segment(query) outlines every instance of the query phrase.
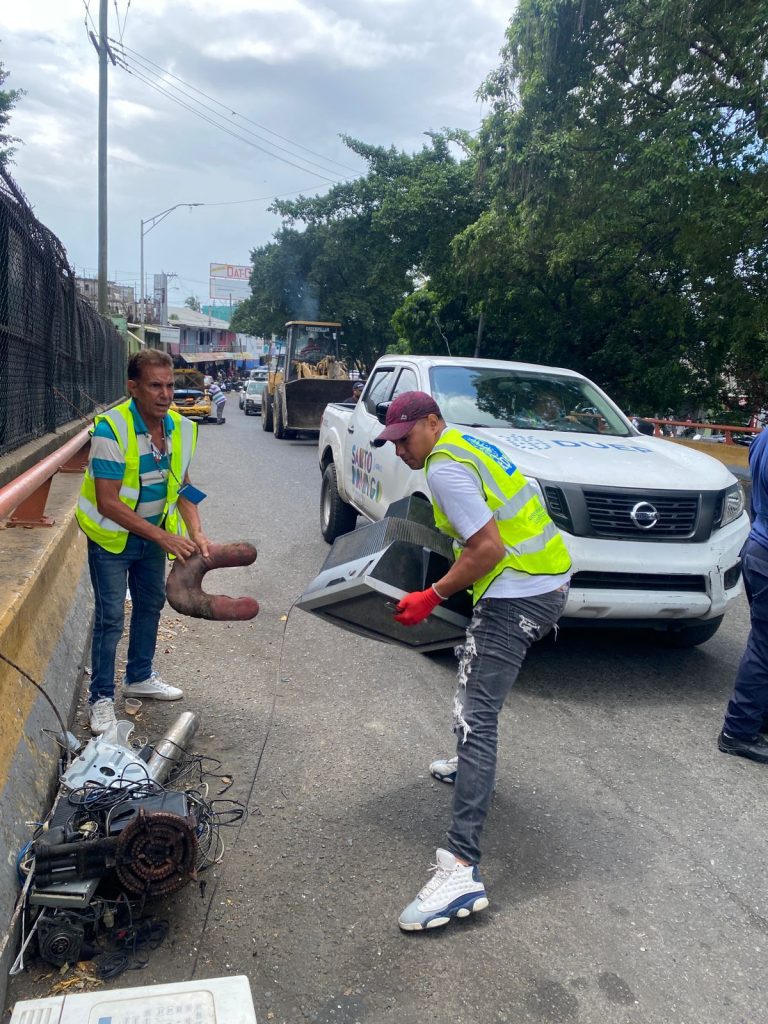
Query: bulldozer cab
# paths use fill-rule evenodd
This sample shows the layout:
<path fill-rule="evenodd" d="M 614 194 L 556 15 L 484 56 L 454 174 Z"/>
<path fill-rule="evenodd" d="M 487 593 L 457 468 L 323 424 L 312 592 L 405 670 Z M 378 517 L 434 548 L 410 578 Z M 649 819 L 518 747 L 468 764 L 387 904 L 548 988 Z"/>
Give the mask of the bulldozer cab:
<path fill-rule="evenodd" d="M 286 324 L 285 381 L 291 381 L 308 377 L 321 377 L 336 376 L 331 371 L 331 367 L 335 367 L 338 361 L 339 343 L 341 332 L 341 323 L 333 322 L 291 321 Z"/>
<path fill-rule="evenodd" d="M 297 320 L 286 323 L 284 361 L 281 367 L 270 363 L 267 412 L 263 422 L 264 430 L 274 429 L 275 436 L 279 438 L 294 436 L 296 431 L 318 431 L 325 407 L 329 402 L 342 401 L 351 396 L 352 384 L 344 362 L 338 358 L 342 324 L 335 322 Z"/>

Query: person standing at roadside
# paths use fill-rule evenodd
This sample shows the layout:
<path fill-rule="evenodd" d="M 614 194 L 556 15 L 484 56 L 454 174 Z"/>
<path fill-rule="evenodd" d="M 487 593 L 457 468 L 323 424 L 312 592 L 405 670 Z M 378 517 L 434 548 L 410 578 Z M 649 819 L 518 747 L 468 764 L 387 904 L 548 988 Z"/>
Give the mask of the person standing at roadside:
<path fill-rule="evenodd" d="M 101 734 L 115 722 L 115 652 L 123 631 L 126 584 L 130 590 L 132 607 L 124 692 L 128 696 L 167 700 L 181 699 L 183 691 L 163 681 L 152 668 L 160 616 L 165 600 L 166 554 L 183 560 L 197 553 L 207 556 L 209 543 L 203 532 L 196 503 L 184 497 L 184 485 L 190 483 L 188 471 L 197 441 L 197 425 L 170 410 L 174 387 L 173 363 L 168 354 L 147 348 L 131 356 L 128 365 L 129 400 L 96 417 L 89 460 L 78 501 L 77 520 L 88 539 L 88 560 L 95 601 L 89 704 L 90 731 Z M 197 501 L 201 492 L 192 492 Z"/>
<path fill-rule="evenodd" d="M 431 492 L 436 526 L 453 539 L 458 556 L 446 574 L 426 590 L 407 594 L 394 609 L 397 622 L 411 627 L 426 619 L 439 604 L 462 590 L 471 589 L 474 611 L 460 659 L 454 709 L 457 756 L 431 763 L 430 772 L 441 781 L 455 783 L 452 816 L 445 849 L 438 849 L 434 874 L 400 916 L 398 925 L 406 931 L 434 928 L 488 907 L 487 894 L 479 872 L 481 835 L 494 788 L 497 750 L 498 716 L 531 645 L 552 630 L 566 605 L 572 562 L 564 542 L 533 487 L 498 447 L 467 432 L 447 427 L 436 401 L 423 391 L 401 393 L 388 407 L 385 430 L 372 442 L 376 447 L 391 441 L 399 458 L 412 470 L 425 469 Z"/>
<path fill-rule="evenodd" d="M 224 415 L 226 400 L 226 394 L 223 388 L 219 383 L 213 382 L 208 389 L 211 398 L 215 405 L 217 418 L 217 424 L 221 424 L 225 422 Z"/>
<path fill-rule="evenodd" d="M 768 722 L 768 429 L 764 429 L 753 441 L 749 450 L 749 462 L 752 480 L 752 527 L 741 553 L 744 584 L 750 608 L 751 627 L 744 653 L 740 663 L 718 741 L 719 751 L 762 763 L 768 763 Z"/>

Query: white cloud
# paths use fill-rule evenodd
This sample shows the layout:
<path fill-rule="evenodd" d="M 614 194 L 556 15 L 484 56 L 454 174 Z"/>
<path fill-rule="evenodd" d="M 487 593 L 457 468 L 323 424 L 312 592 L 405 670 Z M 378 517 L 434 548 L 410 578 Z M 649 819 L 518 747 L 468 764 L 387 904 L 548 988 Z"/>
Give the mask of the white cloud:
<path fill-rule="evenodd" d="M 389 39 L 382 33 L 369 29 L 356 20 L 338 16 L 331 10 L 314 7 L 299 0 L 286 0 L 274 21 L 262 20 L 252 28 L 244 28 L 234 41 L 228 34 L 206 44 L 202 50 L 209 56 L 223 60 L 247 56 L 269 63 L 291 63 L 310 56 L 326 66 L 366 69 L 380 67 L 399 59 L 409 60 L 424 54 L 429 47 L 423 43 Z"/>
<path fill-rule="evenodd" d="M 111 106 L 112 124 L 130 126 L 139 121 L 155 120 L 159 117 L 156 110 L 144 104 L 121 98 L 113 100 Z"/>
<path fill-rule="evenodd" d="M 410 149 L 424 145 L 424 130 L 448 126 L 475 129 L 483 113 L 473 94 L 497 60 L 513 4 L 499 0 L 224 0 L 132 0 L 125 33 L 125 44 L 239 113 L 346 165 L 361 164 L 337 139 L 341 131 L 372 144 Z M 95 266 L 97 56 L 84 28 L 84 0 L 30 0 L 25 4 L 4 4 L 1 58 L 10 75 L 8 86 L 27 90 L 12 117 L 10 131 L 22 137 L 13 172 L 41 218 L 60 236 L 77 265 Z M 147 84 L 110 65 L 109 151 L 110 267 L 136 268 L 138 220 L 180 202 L 216 203 L 301 190 L 309 195 L 326 187 L 309 166 L 302 171 L 244 145 L 150 89 Z M 265 200 L 249 205 L 176 210 L 148 237 L 147 273 L 172 267 L 187 281 L 204 280 L 210 259 L 246 263 L 251 249 L 269 240 L 278 223 Z M 118 35 L 114 6 L 110 1 L 110 35 Z M 317 158 L 295 149 L 298 164 Z M 97 21 L 98 0 L 88 0 L 93 21 Z M 229 118 L 240 132 L 256 126 Z M 116 0 L 122 20 L 128 0 Z M 338 167 L 329 177 L 349 173 Z"/>

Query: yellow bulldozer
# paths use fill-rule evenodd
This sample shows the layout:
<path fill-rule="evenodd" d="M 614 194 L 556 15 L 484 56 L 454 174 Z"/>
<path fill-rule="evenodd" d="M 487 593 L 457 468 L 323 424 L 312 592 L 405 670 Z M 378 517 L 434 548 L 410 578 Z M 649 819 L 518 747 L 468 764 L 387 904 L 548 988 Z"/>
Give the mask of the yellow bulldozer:
<path fill-rule="evenodd" d="M 278 439 L 291 439 L 299 432 L 319 432 L 323 411 L 328 403 L 344 401 L 352 397 L 353 384 L 345 364 L 338 356 L 342 324 L 335 322 L 295 320 L 285 324 L 285 353 L 271 355 L 267 386 L 263 397 L 262 426 L 265 431 L 272 431 Z"/>

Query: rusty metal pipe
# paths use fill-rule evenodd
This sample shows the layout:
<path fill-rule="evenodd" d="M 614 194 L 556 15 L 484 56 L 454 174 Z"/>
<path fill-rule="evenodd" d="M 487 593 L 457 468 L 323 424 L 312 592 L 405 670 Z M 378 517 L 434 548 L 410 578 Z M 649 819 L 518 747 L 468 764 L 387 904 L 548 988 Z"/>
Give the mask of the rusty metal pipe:
<path fill-rule="evenodd" d="M 36 491 L 71 459 L 90 439 L 90 427 L 84 429 L 56 450 L 8 484 L 0 489 L 0 518 L 8 515 Z"/>
<path fill-rule="evenodd" d="M 183 564 L 177 559 L 166 581 L 166 594 L 168 602 L 175 611 L 193 617 L 219 621 L 239 621 L 248 620 L 258 615 L 259 605 L 255 599 L 248 597 L 232 598 L 225 595 L 211 595 L 202 590 L 202 581 L 205 574 L 213 569 L 251 565 L 257 557 L 257 550 L 253 544 L 243 541 L 225 544 L 209 544 L 209 556 L 194 555 L 187 558 Z"/>

